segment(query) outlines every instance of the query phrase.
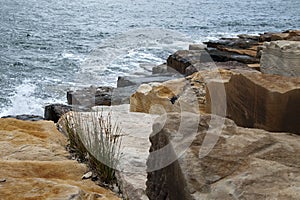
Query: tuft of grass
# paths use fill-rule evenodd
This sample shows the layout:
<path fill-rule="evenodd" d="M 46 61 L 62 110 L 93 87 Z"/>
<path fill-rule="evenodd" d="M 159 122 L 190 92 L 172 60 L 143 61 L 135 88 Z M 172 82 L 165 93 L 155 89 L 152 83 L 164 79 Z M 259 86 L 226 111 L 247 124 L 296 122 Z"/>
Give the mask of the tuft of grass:
<path fill-rule="evenodd" d="M 106 116 L 103 115 L 103 111 L 99 112 L 83 113 L 72 113 L 65 117 L 64 120 L 65 129 L 69 137 L 70 143 L 70 148 L 78 157 L 79 161 L 84 161 L 88 163 L 90 167 L 104 183 L 109 184 L 116 182 L 115 173 L 121 157 L 121 153 L 120 151 L 122 139 L 121 130 L 117 124 L 118 123 L 113 124 L 111 120 L 112 116 L 110 111 Z"/>

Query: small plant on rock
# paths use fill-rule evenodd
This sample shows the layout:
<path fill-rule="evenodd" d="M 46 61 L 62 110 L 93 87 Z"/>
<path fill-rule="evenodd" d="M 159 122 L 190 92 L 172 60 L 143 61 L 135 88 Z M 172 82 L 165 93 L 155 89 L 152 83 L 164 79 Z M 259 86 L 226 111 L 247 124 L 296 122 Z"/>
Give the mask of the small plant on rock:
<path fill-rule="evenodd" d="M 65 117 L 65 129 L 68 134 L 70 142 L 70 148 L 77 154 L 79 159 L 87 161 L 90 166 L 101 180 L 102 181 L 107 184 L 115 182 L 115 171 L 119 162 L 121 153 L 120 152 L 121 143 L 122 139 L 121 134 L 121 130 L 116 123 L 113 124 L 111 119 L 112 117 L 110 112 L 105 116 L 103 115 L 103 111 L 99 112 L 83 113 L 76 113 L 74 112 Z"/>

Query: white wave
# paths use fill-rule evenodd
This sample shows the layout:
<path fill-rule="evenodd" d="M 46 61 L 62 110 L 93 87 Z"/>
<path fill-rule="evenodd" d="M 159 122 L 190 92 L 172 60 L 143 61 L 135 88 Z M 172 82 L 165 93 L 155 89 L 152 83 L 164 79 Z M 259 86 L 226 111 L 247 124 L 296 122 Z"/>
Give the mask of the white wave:
<path fill-rule="evenodd" d="M 85 60 L 85 58 L 84 57 L 80 55 L 76 55 L 72 53 L 63 52 L 62 55 L 63 58 L 67 58 L 68 59 L 80 61 L 80 62 L 84 62 Z"/>
<path fill-rule="evenodd" d="M 86 83 L 93 84 L 103 84 L 107 83 L 110 85 L 115 85 L 116 77 L 126 75 L 137 73 L 141 74 L 145 73 L 147 74 L 148 68 L 145 68 L 145 65 L 161 64 L 166 61 L 168 54 L 163 58 L 159 55 L 163 52 L 171 54 L 180 49 L 187 49 L 189 44 L 193 42 L 191 38 L 177 31 L 155 28 L 148 28 L 146 29 L 138 29 L 129 31 L 108 39 L 104 41 L 89 55 L 87 57 L 80 67 L 81 67 L 81 71 L 75 76 L 76 81 L 82 85 L 86 85 Z"/>
<path fill-rule="evenodd" d="M 55 102 L 60 103 L 56 101 L 58 100 L 50 99 L 46 100 L 41 98 L 38 98 L 35 93 L 37 86 L 31 83 L 27 80 L 20 85 L 15 88 L 14 93 L 9 99 L 10 99 L 11 103 L 12 104 L 7 107 L 3 108 L 2 112 L 0 113 L 0 117 L 10 115 L 20 115 L 24 114 L 35 115 L 43 116 L 44 114 L 44 107 L 46 104 L 46 102 L 51 102 L 51 103 Z"/>

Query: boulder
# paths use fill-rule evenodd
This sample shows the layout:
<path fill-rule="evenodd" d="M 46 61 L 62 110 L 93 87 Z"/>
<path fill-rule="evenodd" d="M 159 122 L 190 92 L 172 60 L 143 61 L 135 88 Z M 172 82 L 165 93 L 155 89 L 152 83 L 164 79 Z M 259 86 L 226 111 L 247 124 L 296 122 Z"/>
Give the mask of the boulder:
<path fill-rule="evenodd" d="M 183 78 L 167 81 L 163 83 L 154 83 L 144 84 L 139 87 L 135 93 L 131 95 L 130 100 L 130 110 L 133 112 L 140 112 L 162 114 L 166 112 L 179 112 L 183 111 L 192 112 L 205 112 L 206 96 L 206 83 L 213 79 L 217 80 L 228 81 L 232 74 L 242 73 L 243 71 L 239 69 L 237 70 L 234 69 L 234 61 L 231 65 L 228 63 L 223 63 L 223 68 L 231 68 L 231 70 L 219 69 L 209 70 L 205 70 L 197 72 L 190 76 Z M 258 71 L 252 70 L 251 73 L 259 73 Z M 208 64 L 215 64 L 213 63 L 205 63 Z"/>
<path fill-rule="evenodd" d="M 84 164 L 80 164 L 76 161 L 67 159 L 71 155 L 66 151 L 67 139 L 61 133 L 57 131 L 56 127 L 53 122 L 47 121 L 30 122 L 13 119 L 0 119 L 0 131 L 1 135 L 0 142 L 0 181 L 0 186 L 1 190 L 0 195 L 0 199 L 4 200 L 19 199 L 116 199 L 120 199 L 110 191 L 100 187 L 90 180 L 82 180 L 81 178 L 88 170 Z"/>
<path fill-rule="evenodd" d="M 261 70 L 263 73 L 274 74 L 285 76 L 300 76 L 300 41 L 273 41 L 275 42 L 265 43 L 263 47 L 261 59 Z"/>
<path fill-rule="evenodd" d="M 203 62 L 211 61 L 205 50 L 180 50 L 176 52 L 168 57 L 167 61 L 167 65 L 171 67 L 181 74 L 186 74 L 186 68 L 196 63 Z"/>
<path fill-rule="evenodd" d="M 50 120 L 56 122 L 54 123 L 58 122 L 58 121 L 62 115 L 72 110 L 72 107 L 67 105 L 59 104 L 53 104 L 45 106 L 44 117 L 45 120 Z"/>
<path fill-rule="evenodd" d="M 251 73 L 243 73 L 232 75 L 229 81 L 225 82 L 216 81 L 212 81 L 207 85 L 206 100 L 206 112 L 210 113 L 212 105 L 218 105 L 226 101 L 226 108 L 219 108 L 215 109 L 213 114 L 224 113 L 224 109 L 227 109 L 227 116 L 235 121 L 239 126 L 261 128 L 270 131 L 300 133 L 300 126 L 299 122 L 300 116 L 300 109 L 299 105 L 300 99 L 300 78 L 293 78 L 267 74 Z M 210 98 L 218 95 L 216 91 L 218 91 L 225 88 L 225 96 L 219 96 L 219 98 L 214 98 L 213 104 Z"/>
<path fill-rule="evenodd" d="M 150 200 L 163 200 L 167 199 L 178 200 L 186 199 L 191 200 L 208 199 L 206 200 L 221 199 L 229 200 L 234 199 L 256 199 L 260 200 L 269 199 L 298 199 L 300 194 L 300 160 L 298 155 L 300 155 L 300 137 L 296 135 L 284 133 L 272 133 L 262 130 L 237 127 L 234 122 L 228 119 L 223 119 L 223 123 L 217 124 L 211 123 L 214 116 L 206 115 L 200 115 L 189 113 L 172 113 L 161 117 L 156 120 L 153 126 L 153 132 L 150 137 L 151 144 L 150 153 L 147 163 L 148 169 L 148 176 L 146 192 Z"/>

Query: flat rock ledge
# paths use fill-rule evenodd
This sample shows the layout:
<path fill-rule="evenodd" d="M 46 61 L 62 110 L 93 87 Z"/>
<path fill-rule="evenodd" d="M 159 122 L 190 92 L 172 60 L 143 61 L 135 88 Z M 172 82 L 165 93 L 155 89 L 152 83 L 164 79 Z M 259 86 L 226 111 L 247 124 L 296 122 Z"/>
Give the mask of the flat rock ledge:
<path fill-rule="evenodd" d="M 22 121 L 15 119 L 0 119 L 0 200 L 23 199 L 72 199 L 76 200 L 87 199 L 109 199 L 115 200 L 120 199 L 114 194 L 108 190 L 100 187 L 90 180 L 82 180 L 81 178 L 88 170 L 84 164 L 80 164 L 76 161 L 68 159 L 69 154 L 65 149 L 68 140 L 57 130 L 53 122 L 47 121 L 32 122 Z"/>

